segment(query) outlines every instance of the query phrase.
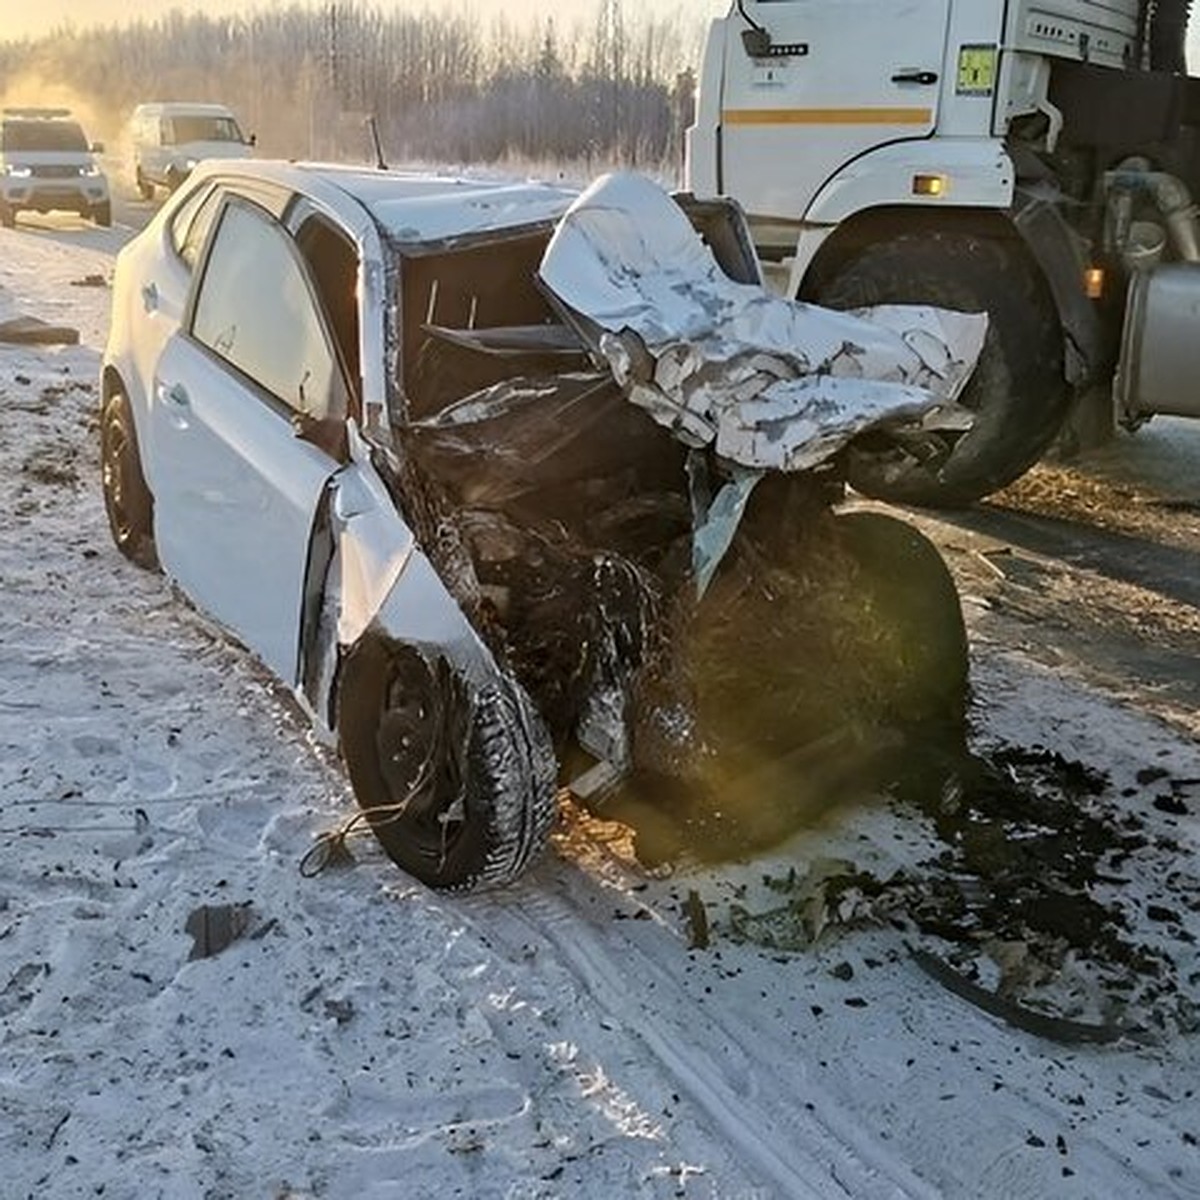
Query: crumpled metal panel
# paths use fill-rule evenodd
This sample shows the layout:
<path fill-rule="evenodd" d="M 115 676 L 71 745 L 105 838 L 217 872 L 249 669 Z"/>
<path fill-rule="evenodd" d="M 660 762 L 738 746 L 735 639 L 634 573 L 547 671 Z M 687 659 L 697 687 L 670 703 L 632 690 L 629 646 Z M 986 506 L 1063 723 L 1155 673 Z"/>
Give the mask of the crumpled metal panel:
<path fill-rule="evenodd" d="M 402 244 L 423 246 L 436 241 L 550 221 L 560 216 L 570 203 L 574 194 L 571 190 L 544 183 L 510 183 L 482 180 L 447 179 L 422 173 L 389 172 L 377 178 L 361 174 L 348 178 L 346 187 L 366 203 L 376 220 L 385 228 L 389 237 Z"/>
<path fill-rule="evenodd" d="M 986 335 L 987 317 L 918 306 L 884 306 L 852 315 L 780 298 L 761 287 L 736 283 L 726 276 L 679 206 L 649 178 L 625 173 L 602 177 L 575 202 L 560 222 L 541 263 L 540 277 L 611 369 L 628 396 L 687 445 L 712 448 L 726 461 L 753 470 L 807 471 L 828 459 L 862 430 L 893 419 L 962 427 L 965 413 L 953 403 L 973 371 Z"/>

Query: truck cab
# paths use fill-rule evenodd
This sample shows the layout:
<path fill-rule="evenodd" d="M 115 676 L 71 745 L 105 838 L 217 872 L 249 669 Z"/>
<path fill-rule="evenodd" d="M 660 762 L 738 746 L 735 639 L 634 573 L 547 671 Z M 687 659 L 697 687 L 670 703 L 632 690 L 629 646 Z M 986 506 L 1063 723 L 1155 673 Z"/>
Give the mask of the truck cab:
<path fill-rule="evenodd" d="M 1164 315 L 1190 293 L 1200 252 L 1191 198 L 1200 185 L 1200 82 L 1187 77 L 1183 56 L 1188 0 L 915 0 L 902 6 L 883 0 L 735 0 L 727 17 L 712 23 L 702 65 L 696 120 L 687 137 L 687 184 L 699 195 L 730 195 L 742 203 L 767 269 L 790 294 L 838 307 L 906 300 L 988 311 L 993 327 L 973 398 L 975 426 L 954 445 L 937 444 L 915 430 L 909 444 L 884 446 L 859 475 L 865 490 L 891 498 L 940 503 L 967 502 L 1012 480 L 1043 452 L 1081 397 L 1131 426 L 1159 411 L 1200 415 L 1200 399 L 1183 383 L 1195 367 L 1183 345 L 1198 341 L 1165 332 Z M 1126 313 L 1137 311 L 1141 326 L 1127 328 Z"/>

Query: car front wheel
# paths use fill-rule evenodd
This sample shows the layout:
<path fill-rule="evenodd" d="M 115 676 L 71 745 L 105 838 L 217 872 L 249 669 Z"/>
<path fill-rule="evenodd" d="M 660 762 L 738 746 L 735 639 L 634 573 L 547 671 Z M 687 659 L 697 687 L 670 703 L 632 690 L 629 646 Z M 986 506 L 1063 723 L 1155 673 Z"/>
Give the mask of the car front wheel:
<path fill-rule="evenodd" d="M 102 482 L 106 511 L 113 540 L 120 552 L 137 565 L 149 570 L 158 569 L 158 561 L 153 532 L 153 499 L 143 474 L 131 407 L 125 394 L 118 389 L 107 396 L 102 405 L 100 430 Z"/>
<path fill-rule="evenodd" d="M 110 227 L 112 223 L 112 215 L 111 202 L 107 201 L 103 203 L 95 206 L 92 210 L 92 217 L 97 226 Z"/>
<path fill-rule="evenodd" d="M 547 731 L 528 697 L 516 682 L 501 676 L 482 685 L 469 684 L 444 658 L 428 659 L 416 649 L 370 637 L 355 647 L 345 662 L 339 691 L 338 733 L 354 791 L 367 821 L 390 858 L 423 883 L 443 890 L 469 890 L 506 883 L 517 877 L 543 849 L 555 816 L 557 765 Z"/>

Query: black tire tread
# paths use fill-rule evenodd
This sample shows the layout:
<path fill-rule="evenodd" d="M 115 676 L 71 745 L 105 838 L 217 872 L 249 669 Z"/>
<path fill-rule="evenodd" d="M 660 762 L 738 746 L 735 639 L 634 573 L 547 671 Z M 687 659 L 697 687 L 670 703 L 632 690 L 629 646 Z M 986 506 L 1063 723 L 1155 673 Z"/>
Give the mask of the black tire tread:
<path fill-rule="evenodd" d="M 132 458 L 127 484 L 130 494 L 125 500 L 131 527 L 127 535 L 121 529 L 112 498 L 105 487 L 105 507 L 114 544 L 125 557 L 143 569 L 155 571 L 159 565 L 153 530 L 153 498 L 142 471 L 137 435 L 131 408 L 124 392 L 117 388 L 107 394 L 101 406 L 101 439 L 102 481 L 104 476 L 103 465 L 106 454 L 111 420 L 118 417 L 125 429 L 125 434 Z"/>
<path fill-rule="evenodd" d="M 516 681 L 499 675 L 484 684 L 465 687 L 471 707 L 462 764 L 469 827 L 460 832 L 453 849 L 439 865 L 414 845 L 404 820 L 372 819 L 372 828 L 385 851 L 401 868 L 437 890 L 463 892 L 500 886 L 515 880 L 545 848 L 557 813 L 557 762 L 548 731 L 527 694 Z M 371 729 L 384 702 L 394 654 L 419 652 L 371 634 L 352 649 L 343 666 L 338 701 L 339 736 L 356 798 L 365 811 L 394 802 L 384 782 Z"/>
<path fill-rule="evenodd" d="M 557 763 L 547 730 L 528 697 L 516 683 L 486 687 L 477 700 L 468 762 L 491 793 L 489 807 L 495 821 L 484 861 L 472 877 L 455 886 L 465 890 L 499 886 L 515 880 L 544 850 L 557 813 Z"/>

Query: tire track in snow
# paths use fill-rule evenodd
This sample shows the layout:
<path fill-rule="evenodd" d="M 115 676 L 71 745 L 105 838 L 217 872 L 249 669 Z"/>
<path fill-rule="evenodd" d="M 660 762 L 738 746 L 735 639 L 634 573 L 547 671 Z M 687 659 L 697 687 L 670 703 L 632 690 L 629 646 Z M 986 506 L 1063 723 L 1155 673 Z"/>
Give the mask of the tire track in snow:
<path fill-rule="evenodd" d="M 769 1186 L 769 1194 L 815 1200 L 846 1196 L 859 1200 L 935 1200 L 942 1195 L 863 1131 L 862 1125 L 825 1093 L 796 1084 L 805 1064 L 771 1062 L 754 1049 L 769 1039 L 752 1021 L 743 1029 L 700 1007 L 673 973 L 635 941 L 609 928 L 601 929 L 577 898 L 582 893 L 594 894 L 594 882 L 561 860 L 536 872 L 518 907 L 498 906 L 484 898 L 464 904 L 481 930 L 503 939 L 514 956 L 532 942 L 550 945 L 564 971 L 589 994 L 600 1009 L 636 1037 L 753 1173 Z M 653 980 L 653 1005 L 636 1000 L 638 1025 L 630 1029 L 631 980 Z M 686 962 L 683 944 L 671 942 L 671 955 Z M 804 1107 L 806 1093 L 813 1108 Z"/>

